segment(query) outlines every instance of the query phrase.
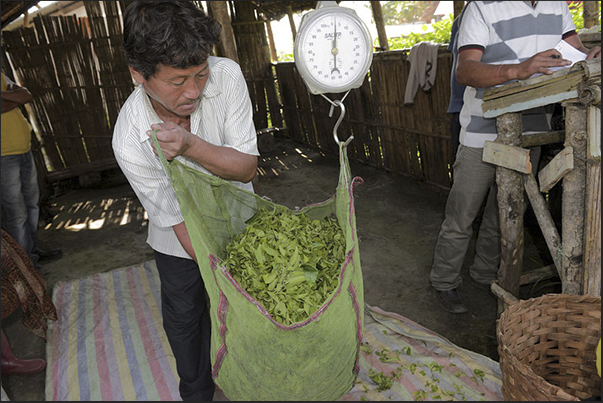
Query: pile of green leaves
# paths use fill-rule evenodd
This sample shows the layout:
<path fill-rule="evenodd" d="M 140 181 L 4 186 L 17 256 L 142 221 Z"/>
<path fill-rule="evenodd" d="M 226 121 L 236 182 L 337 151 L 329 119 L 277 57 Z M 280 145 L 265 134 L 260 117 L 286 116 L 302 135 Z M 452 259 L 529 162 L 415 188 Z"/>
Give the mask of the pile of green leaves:
<path fill-rule="evenodd" d="M 322 220 L 311 220 L 304 214 L 295 214 L 284 208 L 278 208 L 274 210 L 261 209 L 248 221 L 246 229 L 227 245 L 225 262 L 234 280 L 265 308 L 275 321 L 287 326 L 305 320 L 321 306 L 338 286 L 340 270 L 345 257 L 345 237 L 335 218 L 326 217 Z"/>

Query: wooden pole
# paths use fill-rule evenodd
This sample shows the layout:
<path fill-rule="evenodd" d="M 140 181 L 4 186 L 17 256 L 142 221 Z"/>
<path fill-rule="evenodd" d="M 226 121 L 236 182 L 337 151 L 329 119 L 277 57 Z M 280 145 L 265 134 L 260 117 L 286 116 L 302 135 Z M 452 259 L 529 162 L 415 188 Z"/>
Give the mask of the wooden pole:
<path fill-rule="evenodd" d="M 231 19 L 229 15 L 226 1 L 209 1 L 208 4 L 211 9 L 212 16 L 222 25 L 221 40 L 217 47 L 220 54 L 225 57 L 229 58 L 239 63 L 236 41 L 232 24 Z"/>
<path fill-rule="evenodd" d="M 583 1 L 583 13 L 584 27 L 589 28 L 600 23 L 598 18 L 599 12 L 599 6 L 597 1 Z"/>
<path fill-rule="evenodd" d="M 293 13 L 292 8 L 291 6 L 287 6 L 287 13 L 291 29 L 293 40 L 294 42 L 296 39 L 296 35 L 297 35 L 295 23 L 293 17 Z"/>
<path fill-rule="evenodd" d="M 574 154 L 574 169 L 566 175 L 563 180 L 562 209 L 562 249 L 560 258 L 562 263 L 562 292 L 566 294 L 581 295 L 583 278 L 583 246 L 585 207 L 586 159 L 587 128 L 586 121 L 586 108 L 583 104 L 572 101 L 562 103 L 566 112 L 565 126 L 566 130 L 565 147 L 572 147 Z"/>
<path fill-rule="evenodd" d="M 519 297 L 520 280 L 522 269 L 524 250 L 524 197 L 523 174 L 507 168 L 498 167 L 496 171 L 496 180 L 498 187 L 498 198 L 501 238 L 501 261 L 498 273 L 498 283 L 502 288 L 515 297 Z M 496 120 L 498 136 L 496 142 L 512 146 L 521 146 L 521 136 L 523 131 L 522 112 L 502 114 Z M 499 315 L 506 307 L 504 301 L 499 300 Z"/>
<path fill-rule="evenodd" d="M 268 20 L 266 22 L 266 26 L 268 37 L 271 53 L 272 61 L 274 62 L 278 62 L 278 57 L 275 44 L 273 33 L 271 26 L 271 22 L 272 21 Z"/>
<path fill-rule="evenodd" d="M 561 244 L 561 240 L 554 222 L 545 200 L 538 188 L 535 177 L 532 173 L 524 176 L 524 181 L 525 189 L 536 217 L 552 257 L 559 276 L 561 279 L 562 268 L 559 259 L 557 258 Z"/>
<path fill-rule="evenodd" d="M 389 50 L 388 40 L 385 28 L 383 13 L 380 1 L 370 1 L 372 9 L 373 14 L 373 18 L 375 22 L 378 34 L 380 50 L 385 51 Z"/>
<path fill-rule="evenodd" d="M 455 1 L 457 0 L 453 1 L 454 18 L 456 18 L 459 16 L 463 9 L 465 5 L 465 1 Z"/>
<path fill-rule="evenodd" d="M 585 221 L 585 229 L 584 248 L 585 252 L 583 293 L 595 296 L 601 296 L 601 161 L 600 140 L 601 120 L 600 99 L 598 106 L 590 105 L 587 106 L 588 119 L 587 128 L 588 132 L 586 198 L 585 207 L 586 212 Z"/>

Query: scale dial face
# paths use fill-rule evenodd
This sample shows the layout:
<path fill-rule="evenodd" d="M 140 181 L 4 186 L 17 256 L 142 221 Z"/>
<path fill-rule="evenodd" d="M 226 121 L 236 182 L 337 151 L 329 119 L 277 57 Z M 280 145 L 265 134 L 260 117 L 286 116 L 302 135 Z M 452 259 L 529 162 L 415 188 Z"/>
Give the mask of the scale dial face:
<path fill-rule="evenodd" d="M 371 65 L 373 52 L 371 35 L 362 21 L 357 16 L 353 10 L 337 7 L 316 11 L 304 21 L 297 36 L 294 51 L 296 66 L 311 92 L 315 94 L 344 92 L 350 89 L 360 87 Z"/>

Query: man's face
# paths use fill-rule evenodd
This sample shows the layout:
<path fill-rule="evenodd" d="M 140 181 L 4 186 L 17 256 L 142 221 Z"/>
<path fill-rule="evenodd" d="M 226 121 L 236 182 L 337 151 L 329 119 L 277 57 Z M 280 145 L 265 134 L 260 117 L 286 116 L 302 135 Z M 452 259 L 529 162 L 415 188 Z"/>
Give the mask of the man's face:
<path fill-rule="evenodd" d="M 186 69 L 177 69 L 169 66 L 159 65 L 156 73 L 147 80 L 145 80 L 143 75 L 139 72 L 130 68 L 133 77 L 138 83 L 143 85 L 152 102 L 153 106 L 159 115 L 175 115 L 179 117 L 189 117 L 198 106 L 202 96 L 206 84 L 209 77 L 209 66 L 207 60 L 203 65 L 191 67 Z"/>

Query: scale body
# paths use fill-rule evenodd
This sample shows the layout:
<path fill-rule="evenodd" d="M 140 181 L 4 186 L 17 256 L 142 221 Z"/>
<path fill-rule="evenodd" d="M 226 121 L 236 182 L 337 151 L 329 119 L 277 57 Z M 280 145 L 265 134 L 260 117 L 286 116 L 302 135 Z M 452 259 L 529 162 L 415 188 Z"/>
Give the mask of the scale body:
<path fill-rule="evenodd" d="M 339 6 L 336 1 L 319 1 L 316 9 L 303 15 L 294 46 L 294 57 L 296 66 L 311 94 L 342 93 L 361 86 L 371 65 L 373 56 L 373 47 L 371 35 L 363 21 L 359 18 L 354 10 Z"/>

